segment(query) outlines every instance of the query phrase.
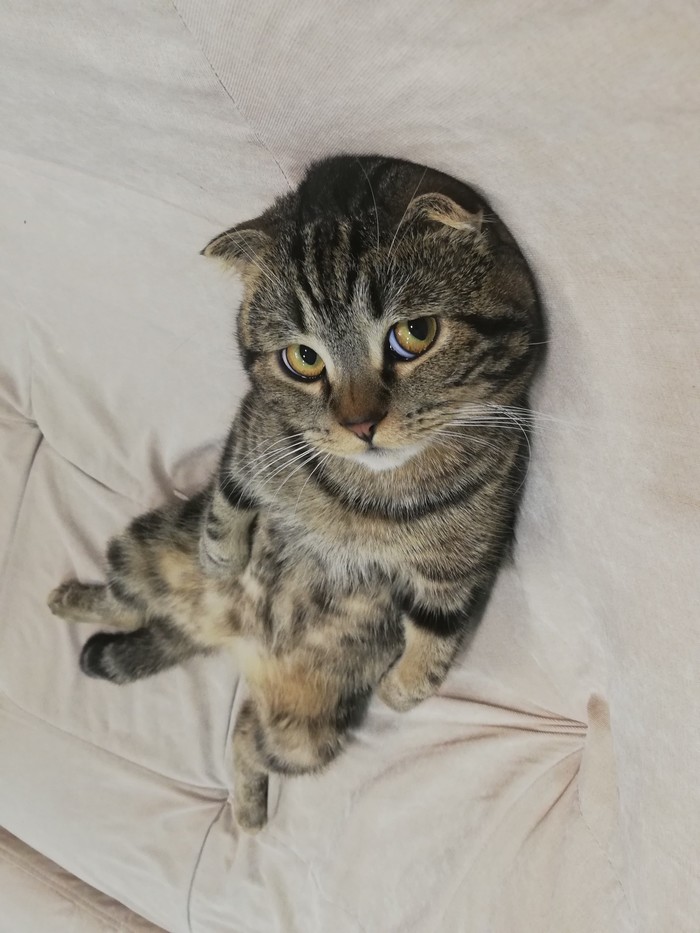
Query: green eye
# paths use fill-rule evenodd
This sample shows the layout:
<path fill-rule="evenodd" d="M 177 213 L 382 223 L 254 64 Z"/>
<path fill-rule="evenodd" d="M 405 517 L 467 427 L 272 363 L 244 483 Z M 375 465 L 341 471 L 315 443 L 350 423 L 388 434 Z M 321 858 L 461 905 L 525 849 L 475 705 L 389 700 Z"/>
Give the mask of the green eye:
<path fill-rule="evenodd" d="M 288 346 L 280 352 L 280 357 L 285 367 L 295 376 L 302 379 L 311 381 L 320 377 L 325 369 L 325 364 L 321 357 L 311 348 L 305 345 L 294 344 Z"/>
<path fill-rule="evenodd" d="M 407 361 L 414 359 L 428 349 L 436 339 L 438 328 L 436 319 L 432 317 L 422 317 L 417 319 L 399 321 L 389 332 L 388 341 L 390 349 L 398 360 Z"/>

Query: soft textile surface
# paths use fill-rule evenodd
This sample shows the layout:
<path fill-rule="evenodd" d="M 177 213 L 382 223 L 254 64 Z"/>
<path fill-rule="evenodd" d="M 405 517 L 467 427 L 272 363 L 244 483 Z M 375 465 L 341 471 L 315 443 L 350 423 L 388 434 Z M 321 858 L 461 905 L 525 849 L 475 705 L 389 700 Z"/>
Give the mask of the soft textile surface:
<path fill-rule="evenodd" d="M 157 0 L 0 0 L 0 543 L 0 824 L 69 871 L 170 931 L 478 933 L 695 933 L 700 923 L 698 776 L 698 428 L 698 262 L 692 239 L 700 212 L 697 171 L 700 11 L 695 3 L 399 2 Z M 230 810 L 229 734 L 242 693 L 227 658 L 213 657 L 123 689 L 88 680 L 76 669 L 79 645 L 92 628 L 72 629 L 49 615 L 44 595 L 65 576 L 100 577 L 103 542 L 131 516 L 166 495 L 187 493 L 206 475 L 244 385 L 229 324 L 239 288 L 196 254 L 212 234 L 259 211 L 318 155 L 378 151 L 432 164 L 482 187 L 525 246 L 539 278 L 551 325 L 549 361 L 534 400 L 540 414 L 514 561 L 502 574 L 477 639 L 438 696 L 404 717 L 375 704 L 353 747 L 322 777 L 273 784 L 270 827 L 254 839 L 239 835 Z"/>
<path fill-rule="evenodd" d="M 117 902 L 88 886 L 5 831 L 0 828 L 0 890 L 2 894 L 2 911 L 0 915 L 0 933 L 21 933 L 25 931 L 49 931 L 53 933 L 160 933 L 164 931 L 139 917 Z"/>

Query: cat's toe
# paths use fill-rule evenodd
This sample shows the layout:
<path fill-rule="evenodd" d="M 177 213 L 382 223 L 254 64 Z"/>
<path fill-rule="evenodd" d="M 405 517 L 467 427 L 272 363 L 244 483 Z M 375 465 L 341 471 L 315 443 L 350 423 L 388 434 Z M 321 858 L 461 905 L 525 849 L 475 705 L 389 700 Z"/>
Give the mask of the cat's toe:
<path fill-rule="evenodd" d="M 255 834 L 261 831 L 267 823 L 267 804 L 257 800 L 242 801 L 236 800 L 234 807 L 234 812 L 237 823 L 241 829 L 250 834 Z"/>
<path fill-rule="evenodd" d="M 377 694 L 386 705 L 398 712 L 407 712 L 434 693 L 434 689 L 426 682 L 407 683 L 401 678 L 400 671 L 394 668 L 384 676 L 377 689 Z"/>
<path fill-rule="evenodd" d="M 47 599 L 47 604 L 52 614 L 61 617 L 71 610 L 73 603 L 73 598 L 76 591 L 76 587 L 80 586 L 79 581 L 73 579 L 65 582 L 52 590 Z"/>

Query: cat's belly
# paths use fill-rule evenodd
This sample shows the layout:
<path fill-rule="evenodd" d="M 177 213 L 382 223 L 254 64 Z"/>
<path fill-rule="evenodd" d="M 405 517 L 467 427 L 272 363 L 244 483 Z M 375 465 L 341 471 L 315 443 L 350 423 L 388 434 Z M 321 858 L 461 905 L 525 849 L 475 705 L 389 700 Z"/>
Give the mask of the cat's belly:
<path fill-rule="evenodd" d="M 240 596 L 236 610 L 240 620 L 240 635 L 234 650 L 242 668 L 251 680 L 264 665 L 274 661 L 303 671 L 324 667 L 348 672 L 352 679 L 363 670 L 370 680 L 378 679 L 398 653 L 401 635 L 397 610 L 394 606 L 388 581 L 374 573 L 360 580 L 350 572 L 341 580 L 327 576 L 321 563 L 300 549 L 287 550 L 276 541 L 272 529 L 259 529 L 248 566 L 238 580 Z"/>

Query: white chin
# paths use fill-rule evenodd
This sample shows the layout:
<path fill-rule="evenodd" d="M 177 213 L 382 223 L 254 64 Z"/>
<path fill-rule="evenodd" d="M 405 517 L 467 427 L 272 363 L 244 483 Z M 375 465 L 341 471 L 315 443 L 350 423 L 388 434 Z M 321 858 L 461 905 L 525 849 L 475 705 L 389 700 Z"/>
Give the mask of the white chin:
<path fill-rule="evenodd" d="M 397 449 L 377 448 L 371 448 L 364 452 L 353 456 L 352 460 L 375 472 L 381 472 L 395 469 L 402 466 L 423 449 L 423 444 L 416 444 Z"/>

